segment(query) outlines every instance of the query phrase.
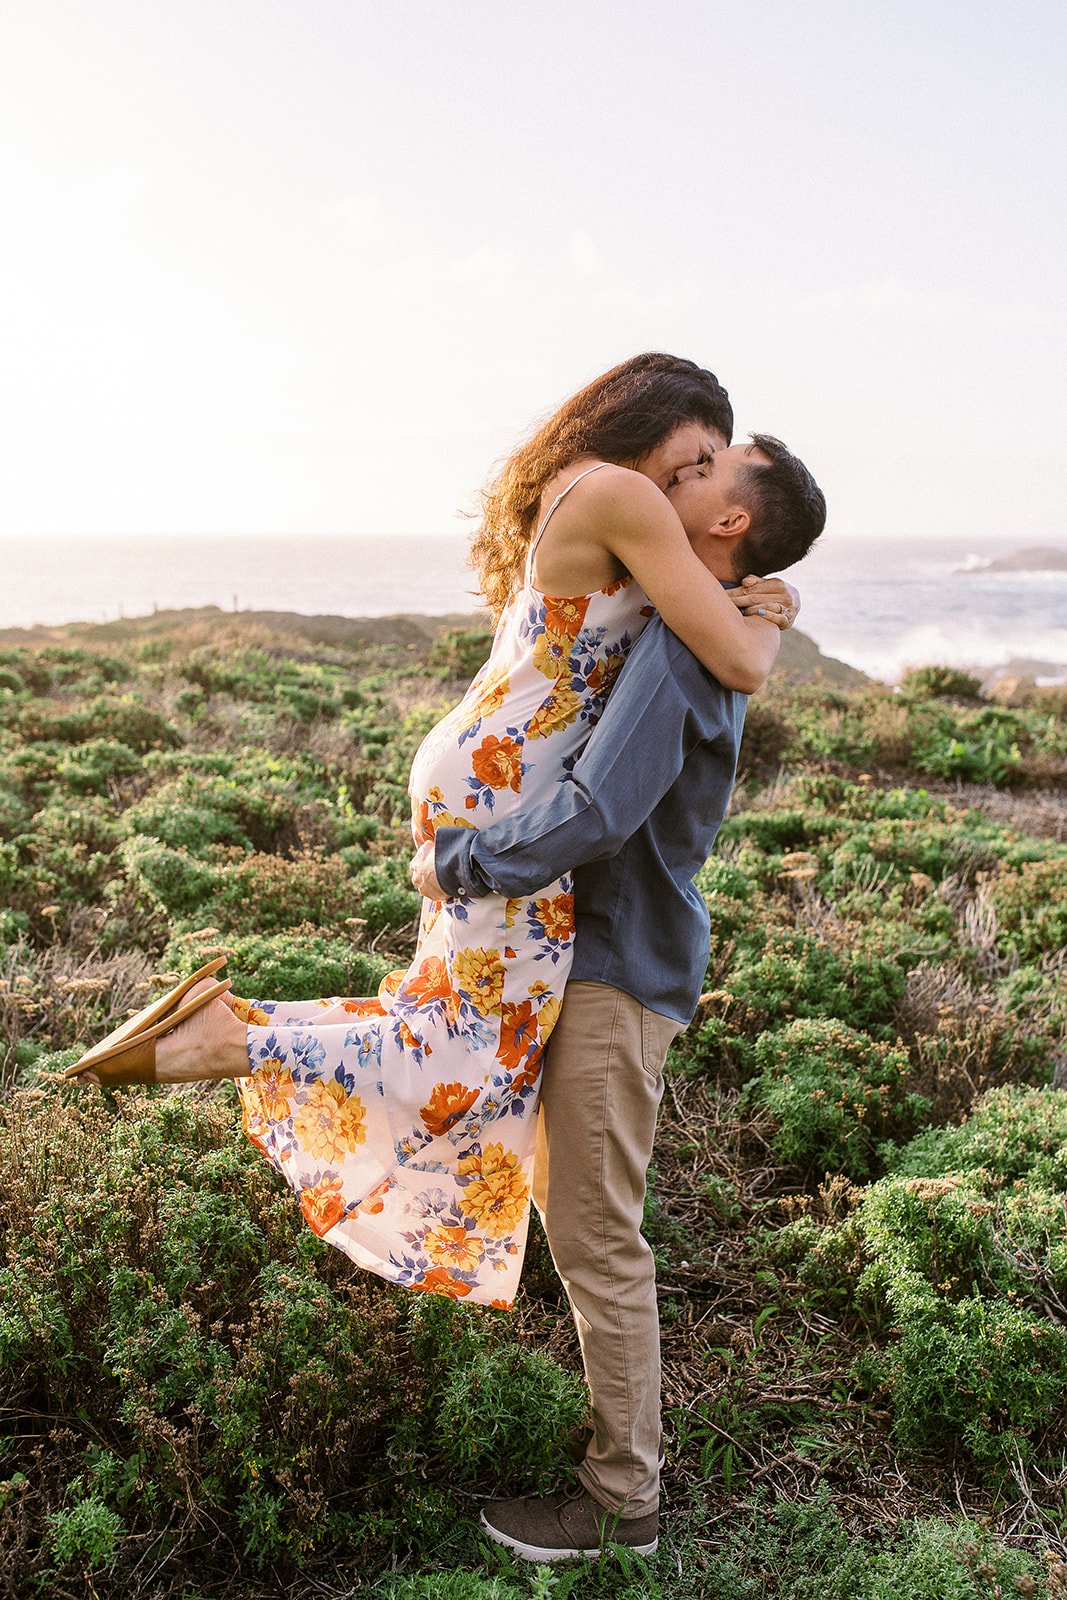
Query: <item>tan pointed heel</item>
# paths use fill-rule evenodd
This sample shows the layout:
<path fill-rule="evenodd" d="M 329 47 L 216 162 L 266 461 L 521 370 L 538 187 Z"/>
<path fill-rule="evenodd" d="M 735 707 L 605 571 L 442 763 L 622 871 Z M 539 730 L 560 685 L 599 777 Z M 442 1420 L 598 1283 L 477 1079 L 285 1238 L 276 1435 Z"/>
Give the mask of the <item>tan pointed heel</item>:
<path fill-rule="evenodd" d="M 155 1039 L 168 1033 L 230 989 L 230 979 L 216 983 L 209 989 L 178 1006 L 158 1020 L 134 1033 L 127 1031 L 121 1039 L 111 1036 L 88 1052 L 62 1074 L 65 1079 L 76 1079 L 91 1071 L 95 1074 L 101 1086 L 109 1087 L 127 1084 L 156 1084 Z M 201 973 L 186 982 L 185 988 L 206 974 Z"/>
<path fill-rule="evenodd" d="M 101 1040 L 87 1053 L 94 1056 L 143 1033 L 177 1009 L 186 994 L 197 982 L 215 975 L 226 964 L 227 956 L 220 956 L 206 964 L 162 996 L 140 1010 Z"/>

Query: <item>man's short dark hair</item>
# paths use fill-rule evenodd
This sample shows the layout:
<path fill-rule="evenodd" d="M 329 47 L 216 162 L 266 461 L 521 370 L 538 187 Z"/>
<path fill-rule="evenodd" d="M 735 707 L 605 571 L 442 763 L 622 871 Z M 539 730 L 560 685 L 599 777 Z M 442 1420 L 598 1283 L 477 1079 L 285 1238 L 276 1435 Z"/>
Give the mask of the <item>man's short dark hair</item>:
<path fill-rule="evenodd" d="M 750 517 L 750 526 L 733 554 L 738 578 L 753 573 L 762 575 L 783 570 L 804 557 L 824 528 L 826 517 L 826 499 L 808 469 L 781 441 L 767 434 L 750 434 L 753 444 L 770 460 L 770 465 L 753 462 L 740 468 L 735 481 L 736 496 Z"/>

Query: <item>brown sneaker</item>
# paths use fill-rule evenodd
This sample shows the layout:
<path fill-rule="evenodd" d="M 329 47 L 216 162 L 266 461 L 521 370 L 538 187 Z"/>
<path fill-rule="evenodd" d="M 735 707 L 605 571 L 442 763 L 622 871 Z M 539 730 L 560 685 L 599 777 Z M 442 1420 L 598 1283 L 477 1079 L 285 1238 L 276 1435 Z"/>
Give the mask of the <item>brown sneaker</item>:
<path fill-rule="evenodd" d="M 491 1502 L 481 1513 L 480 1523 L 489 1537 L 506 1546 L 525 1559 L 544 1563 L 575 1557 L 596 1558 L 610 1543 L 624 1545 L 640 1555 L 652 1555 L 658 1546 L 658 1511 L 634 1518 L 624 1518 L 600 1505 L 585 1489 L 578 1485 L 570 1490 L 550 1496 L 535 1496 Z"/>

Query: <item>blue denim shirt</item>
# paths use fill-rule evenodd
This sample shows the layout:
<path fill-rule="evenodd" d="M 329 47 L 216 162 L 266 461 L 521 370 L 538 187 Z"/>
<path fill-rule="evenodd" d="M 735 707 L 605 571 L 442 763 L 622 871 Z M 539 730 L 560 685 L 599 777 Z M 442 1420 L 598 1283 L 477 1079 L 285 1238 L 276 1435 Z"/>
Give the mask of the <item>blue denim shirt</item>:
<path fill-rule="evenodd" d="M 435 835 L 435 872 L 449 896 L 526 896 L 575 868 L 576 932 L 571 979 L 605 983 L 623 990 L 651 1009 L 685 1023 L 691 1019 L 703 987 L 709 948 L 709 915 L 693 879 L 709 855 L 731 794 L 747 702 L 746 695 L 724 689 L 657 616 L 643 630 L 580 758 L 548 798 L 482 830 L 440 828 Z"/>

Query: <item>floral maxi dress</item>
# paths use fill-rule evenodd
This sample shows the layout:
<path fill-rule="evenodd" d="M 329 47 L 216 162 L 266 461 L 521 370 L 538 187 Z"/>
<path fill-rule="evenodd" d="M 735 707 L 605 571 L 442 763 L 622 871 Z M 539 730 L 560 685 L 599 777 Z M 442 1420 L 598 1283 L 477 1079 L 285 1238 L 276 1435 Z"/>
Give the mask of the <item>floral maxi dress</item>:
<path fill-rule="evenodd" d="M 463 898 L 424 904 L 416 952 L 408 969 L 386 976 L 375 999 L 237 1002 L 246 1022 L 251 1076 L 239 1081 L 246 1132 L 294 1188 L 310 1228 L 362 1266 L 398 1284 L 496 1306 L 510 1307 L 518 1284 L 529 1217 L 536 1103 L 543 1047 L 559 1014 L 573 941 L 573 898 L 569 873 L 527 899 Z M 593 594 L 567 598 L 547 597 L 531 587 L 532 550 L 524 587 L 510 600 L 495 634 L 491 655 L 458 705 L 428 734 L 414 760 L 410 783 L 416 844 L 432 837 L 437 826 L 482 826 L 546 795 L 575 762 L 628 650 L 649 615 L 646 597 L 629 578 Z"/>

